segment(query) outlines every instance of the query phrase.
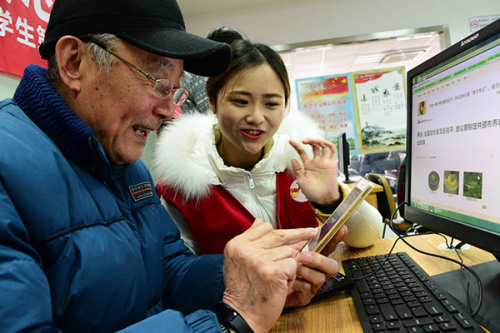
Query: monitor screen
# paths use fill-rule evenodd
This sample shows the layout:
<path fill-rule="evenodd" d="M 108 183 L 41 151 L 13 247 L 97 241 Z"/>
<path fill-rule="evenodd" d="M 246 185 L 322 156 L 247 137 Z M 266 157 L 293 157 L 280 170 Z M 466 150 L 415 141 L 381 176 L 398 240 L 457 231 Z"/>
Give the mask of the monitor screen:
<path fill-rule="evenodd" d="M 408 72 L 408 116 L 406 196 L 405 219 L 422 225 L 435 232 L 441 232 L 500 256 L 500 19 L 450 47 Z"/>

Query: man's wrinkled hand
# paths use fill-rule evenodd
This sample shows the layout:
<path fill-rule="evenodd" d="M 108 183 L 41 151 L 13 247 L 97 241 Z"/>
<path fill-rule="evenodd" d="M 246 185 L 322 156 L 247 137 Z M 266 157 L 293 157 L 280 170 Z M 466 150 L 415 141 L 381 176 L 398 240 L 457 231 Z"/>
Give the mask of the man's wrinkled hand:
<path fill-rule="evenodd" d="M 288 295 L 292 293 L 292 288 L 296 279 L 298 268 L 296 257 L 306 242 L 317 234 L 317 229 L 311 228 L 300 229 L 274 230 L 270 224 L 257 219 L 250 228 L 230 241 L 226 246 L 224 252 L 225 260 L 223 272 L 226 289 L 223 296 L 223 302 L 229 305 L 239 312 L 255 332 L 266 332 L 270 330 L 281 314 Z"/>
<path fill-rule="evenodd" d="M 286 300 L 285 307 L 294 307 L 307 305 L 316 294 L 319 289 L 325 282 L 329 278 L 335 275 L 339 272 L 339 266 L 336 261 L 328 257 L 347 234 L 347 227 L 343 226 L 334 236 L 330 242 L 325 247 L 320 254 L 309 252 L 302 252 L 297 255 L 297 276 L 291 292 Z"/>

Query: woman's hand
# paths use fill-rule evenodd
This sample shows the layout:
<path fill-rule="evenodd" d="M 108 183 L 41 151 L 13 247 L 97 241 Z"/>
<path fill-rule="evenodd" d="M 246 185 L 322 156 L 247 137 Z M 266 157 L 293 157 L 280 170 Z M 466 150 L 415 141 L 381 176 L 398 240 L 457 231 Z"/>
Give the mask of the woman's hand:
<path fill-rule="evenodd" d="M 312 146 L 313 150 L 313 159 L 310 158 L 304 148 L 297 143 L 291 140 L 289 141 L 298 153 L 304 165 L 303 170 L 300 164 L 296 159 L 292 159 L 292 166 L 298 183 L 302 191 L 308 200 L 322 206 L 333 204 L 341 198 L 337 180 L 338 171 L 337 160 L 337 151 L 334 145 L 330 142 L 318 139 L 306 139 L 301 142 Z"/>

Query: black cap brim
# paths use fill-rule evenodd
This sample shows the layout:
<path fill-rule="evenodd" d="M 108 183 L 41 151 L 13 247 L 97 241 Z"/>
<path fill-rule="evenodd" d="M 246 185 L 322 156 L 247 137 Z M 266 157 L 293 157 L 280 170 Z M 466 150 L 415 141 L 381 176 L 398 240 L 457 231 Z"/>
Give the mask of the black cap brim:
<path fill-rule="evenodd" d="M 228 67 L 231 57 L 231 50 L 227 44 L 219 43 L 202 37 L 187 33 L 179 6 L 175 0 L 122 0 L 118 1 L 108 0 L 55 0 L 45 34 L 45 39 L 38 49 L 43 59 L 48 59 L 53 54 L 56 43 L 62 36 L 69 35 L 78 37 L 90 34 L 101 34 L 106 33 L 113 34 L 126 41 L 144 50 L 167 57 L 183 59 L 185 70 L 202 76 L 213 76 L 221 73 Z"/>
<path fill-rule="evenodd" d="M 221 74 L 227 67 L 231 59 L 231 49 L 229 45 L 224 43 L 220 43 L 176 29 L 167 29 L 163 30 L 134 32 L 131 31 L 121 32 L 114 33 L 119 37 L 128 42 L 142 49 L 162 56 L 184 60 L 184 69 L 191 73 L 204 76 L 213 76 Z"/>

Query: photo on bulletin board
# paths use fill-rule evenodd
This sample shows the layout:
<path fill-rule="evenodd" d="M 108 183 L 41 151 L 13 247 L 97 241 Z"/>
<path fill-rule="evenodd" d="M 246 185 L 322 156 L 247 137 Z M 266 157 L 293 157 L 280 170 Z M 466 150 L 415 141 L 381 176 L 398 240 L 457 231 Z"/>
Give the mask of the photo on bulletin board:
<path fill-rule="evenodd" d="M 360 143 L 359 148 L 359 153 L 362 154 L 406 149 L 406 75 L 405 66 L 400 67 L 388 68 L 356 72 L 351 73 L 353 85 L 353 96 L 356 112 L 357 141 Z"/>
<path fill-rule="evenodd" d="M 316 121 L 324 132 L 327 140 L 336 144 L 338 135 L 345 132 L 349 143 L 351 154 L 355 155 L 358 154 L 358 147 L 355 112 L 351 88 L 350 74 L 339 74 L 299 79 L 295 80 L 297 96 L 297 101 L 299 112 L 304 112 Z"/>

